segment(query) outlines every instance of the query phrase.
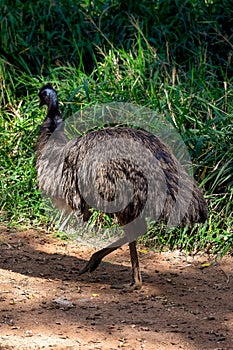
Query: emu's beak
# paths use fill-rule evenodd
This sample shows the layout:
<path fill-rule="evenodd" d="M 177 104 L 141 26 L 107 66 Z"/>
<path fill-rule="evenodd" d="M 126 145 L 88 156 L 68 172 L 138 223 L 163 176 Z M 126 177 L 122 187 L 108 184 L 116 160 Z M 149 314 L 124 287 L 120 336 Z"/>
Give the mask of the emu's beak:
<path fill-rule="evenodd" d="M 45 101 L 41 100 L 40 99 L 39 108 L 46 104 Z"/>

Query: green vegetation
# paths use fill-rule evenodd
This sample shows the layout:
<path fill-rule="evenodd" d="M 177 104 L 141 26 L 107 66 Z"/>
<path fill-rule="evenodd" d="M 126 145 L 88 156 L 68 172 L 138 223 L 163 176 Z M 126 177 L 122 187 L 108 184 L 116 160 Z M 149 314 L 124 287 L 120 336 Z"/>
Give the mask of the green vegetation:
<path fill-rule="evenodd" d="M 190 232 L 185 229 L 168 232 L 152 228 L 144 238 L 149 245 L 176 247 L 193 251 L 200 249 L 222 254 L 232 249 L 233 243 L 233 159 L 233 89 L 233 10 L 231 2 L 226 0 L 146 1 L 88 1 L 60 0 L 30 2 L 2 0 L 0 16 L 1 34 L 0 75 L 0 201 L 1 221 L 10 225 L 45 226 L 49 222 L 44 205 L 37 187 L 34 163 L 34 145 L 45 110 L 39 110 L 37 93 L 42 84 L 49 81 L 58 88 L 60 100 L 63 101 L 62 110 L 65 116 L 86 106 L 114 101 L 126 101 L 146 106 L 169 118 L 182 136 L 190 152 L 194 165 L 196 179 L 204 189 L 209 205 L 209 221 L 201 228 L 196 227 Z"/>

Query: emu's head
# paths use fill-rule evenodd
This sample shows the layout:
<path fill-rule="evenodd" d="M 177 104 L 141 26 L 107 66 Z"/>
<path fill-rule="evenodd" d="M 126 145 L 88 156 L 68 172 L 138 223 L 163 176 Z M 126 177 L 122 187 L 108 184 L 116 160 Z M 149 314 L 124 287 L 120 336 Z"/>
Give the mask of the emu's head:
<path fill-rule="evenodd" d="M 58 104 L 57 94 L 50 83 L 49 83 L 45 85 L 44 85 L 40 90 L 38 94 L 39 98 L 40 98 L 40 102 L 39 106 L 47 105 L 49 107 L 53 106 L 57 106 Z"/>

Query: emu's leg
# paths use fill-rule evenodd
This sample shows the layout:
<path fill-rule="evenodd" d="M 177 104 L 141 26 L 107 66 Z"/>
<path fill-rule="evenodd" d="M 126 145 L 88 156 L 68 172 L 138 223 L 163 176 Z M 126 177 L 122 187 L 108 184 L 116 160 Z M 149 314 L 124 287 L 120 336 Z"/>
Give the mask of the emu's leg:
<path fill-rule="evenodd" d="M 132 281 L 130 285 L 125 285 L 121 286 L 117 285 L 113 285 L 112 288 L 117 289 L 123 289 L 123 291 L 130 291 L 137 290 L 141 289 L 142 285 L 142 280 L 140 271 L 139 267 L 139 263 L 137 251 L 136 246 L 136 241 L 134 241 L 129 243 L 130 254 L 131 258 L 132 270 Z"/>
<path fill-rule="evenodd" d="M 132 291 L 130 290 L 140 289 L 142 285 L 142 281 L 139 266 L 138 256 L 136 246 L 136 239 L 141 233 L 146 232 L 146 223 L 144 218 L 139 219 L 132 227 L 124 227 L 125 235 L 121 238 L 107 247 L 100 250 L 93 254 L 88 262 L 80 272 L 79 270 L 79 275 L 87 272 L 91 272 L 95 270 L 100 264 L 102 259 L 109 254 L 123 245 L 129 243 L 130 254 L 131 258 L 132 270 L 133 280 L 129 287 L 127 286 L 123 288 L 126 290 Z M 124 222 L 118 217 L 121 225 L 123 226 Z M 117 286 L 111 286 L 114 288 L 119 288 L 118 284 Z"/>
<path fill-rule="evenodd" d="M 131 290 L 140 289 L 142 286 L 142 280 L 140 271 L 139 267 L 139 263 L 136 245 L 136 241 L 134 241 L 129 243 L 130 252 L 132 268 L 132 282 L 129 288 L 129 290 Z"/>
<path fill-rule="evenodd" d="M 99 265 L 104 257 L 120 247 L 128 242 L 128 240 L 127 236 L 125 236 L 121 238 L 107 247 L 102 249 L 98 251 L 93 254 L 88 262 L 84 267 L 84 268 L 79 271 L 79 275 L 80 275 L 87 272 L 91 272 L 95 270 Z"/>
<path fill-rule="evenodd" d="M 137 252 L 136 243 L 137 237 L 146 232 L 147 230 L 147 225 L 144 216 L 140 216 L 128 224 L 125 220 L 124 216 L 119 218 L 119 220 L 122 226 L 125 225 L 124 228 L 125 233 L 128 238 L 130 253 L 132 269 L 132 281 L 130 285 L 124 289 L 129 291 L 137 289 L 140 289 L 142 286 L 142 280 L 140 271 L 139 266 L 138 254 Z"/>

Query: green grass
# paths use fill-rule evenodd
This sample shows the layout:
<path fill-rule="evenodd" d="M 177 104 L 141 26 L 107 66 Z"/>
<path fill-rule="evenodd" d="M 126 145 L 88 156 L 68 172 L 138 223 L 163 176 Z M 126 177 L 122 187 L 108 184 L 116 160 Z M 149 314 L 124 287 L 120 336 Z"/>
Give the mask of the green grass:
<path fill-rule="evenodd" d="M 203 250 L 223 254 L 232 249 L 233 239 L 233 160 L 233 93 L 232 86 L 233 80 L 232 7 L 228 1 L 180 1 L 142 1 L 138 3 L 115 1 L 97 2 L 64 0 L 58 2 L 44 1 L 34 3 L 18 1 L 14 2 L 2 0 L 0 18 L 1 30 L 0 83 L 0 199 L 1 221 L 10 225 L 18 225 L 46 227 L 50 220 L 37 187 L 34 158 L 34 145 L 45 111 L 39 109 L 37 91 L 48 80 L 58 88 L 62 112 L 65 117 L 91 105 L 119 101 L 130 102 L 153 109 L 173 124 L 184 140 L 193 161 L 195 178 L 203 188 L 209 207 L 209 221 L 202 227 L 196 227 L 190 231 L 178 229 L 166 232 L 159 228 L 151 228 L 143 239 L 148 244 L 158 247 L 180 248 L 189 251 Z"/>

